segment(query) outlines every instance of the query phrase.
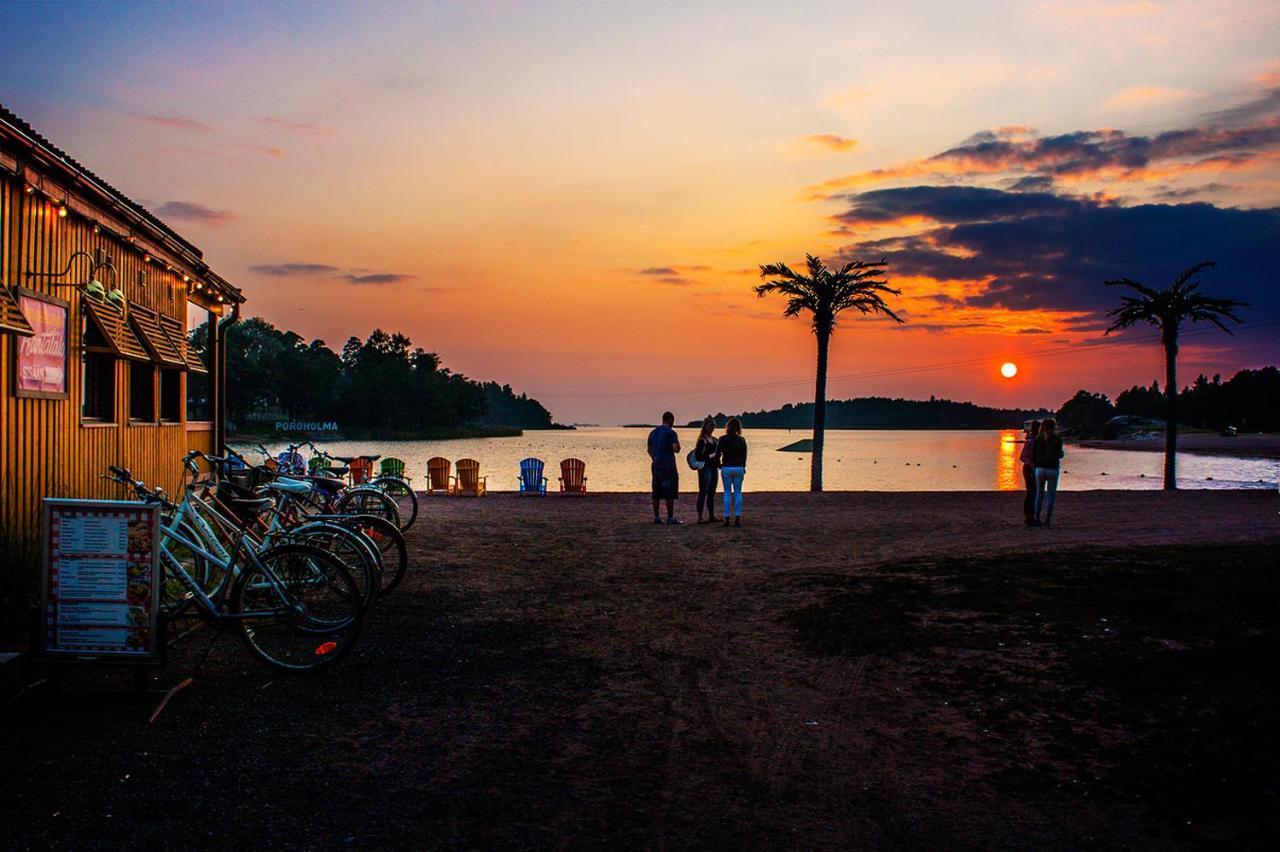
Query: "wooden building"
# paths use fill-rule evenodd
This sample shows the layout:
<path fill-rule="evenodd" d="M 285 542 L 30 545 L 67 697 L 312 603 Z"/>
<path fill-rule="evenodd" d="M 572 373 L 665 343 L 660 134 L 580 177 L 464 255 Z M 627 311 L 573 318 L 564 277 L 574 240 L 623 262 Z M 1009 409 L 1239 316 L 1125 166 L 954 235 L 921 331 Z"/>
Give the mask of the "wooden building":
<path fill-rule="evenodd" d="M 176 493 L 180 484 L 182 455 L 192 447 L 211 452 L 222 449 L 226 383 L 223 354 L 226 326 L 238 319 L 242 294 L 210 269 L 196 246 L 49 142 L 18 117 L 0 105 L 0 525 L 29 530 L 37 523 L 44 496 L 125 498 L 120 488 L 99 478 L 109 463 L 129 467 L 138 478 Z"/>

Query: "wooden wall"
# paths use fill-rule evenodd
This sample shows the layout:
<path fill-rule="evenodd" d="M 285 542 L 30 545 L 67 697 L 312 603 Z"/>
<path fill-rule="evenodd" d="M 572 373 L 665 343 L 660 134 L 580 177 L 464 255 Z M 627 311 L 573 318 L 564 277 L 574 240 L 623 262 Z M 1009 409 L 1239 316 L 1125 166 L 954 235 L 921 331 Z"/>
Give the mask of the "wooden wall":
<path fill-rule="evenodd" d="M 182 375 L 182 422 L 173 424 L 129 423 L 128 361 L 116 361 L 114 423 L 81 422 L 82 354 L 83 319 L 80 290 L 68 285 L 87 281 L 90 263 L 78 258 L 69 275 L 61 279 L 33 278 L 27 272 L 61 272 L 74 252 L 101 249 L 114 261 L 119 282 L 129 300 L 181 320 L 185 329 L 188 292 L 181 270 L 166 271 L 164 259 L 145 262 L 143 250 L 103 233 L 95 234 L 91 218 L 97 212 L 81 203 L 72 203 L 72 215 L 60 219 L 55 206 L 38 194 L 24 193 L 24 180 L 0 171 L 0 281 L 49 294 L 70 302 L 67 375 L 69 399 L 61 400 L 19 398 L 14 395 L 14 335 L 0 333 L 0 523 L 25 526 L 37 520 L 41 497 L 52 496 L 123 499 L 122 489 L 99 478 L 109 463 L 126 467 L 149 484 L 161 484 L 173 495 L 180 484 L 181 458 L 189 447 L 213 451 L 211 425 L 186 423 L 186 375 Z M 139 283 L 139 272 L 145 272 L 145 283 Z M 98 276 L 107 283 L 109 271 Z"/>

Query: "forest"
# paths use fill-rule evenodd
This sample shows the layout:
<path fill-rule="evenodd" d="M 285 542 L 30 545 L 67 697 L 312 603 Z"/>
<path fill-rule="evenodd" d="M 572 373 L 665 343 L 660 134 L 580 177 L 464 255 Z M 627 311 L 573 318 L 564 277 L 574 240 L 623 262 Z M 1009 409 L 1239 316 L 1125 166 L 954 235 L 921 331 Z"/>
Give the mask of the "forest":
<path fill-rule="evenodd" d="M 1280 371 L 1274 365 L 1258 369 L 1244 369 L 1225 381 L 1218 374 L 1210 378 L 1203 374 L 1178 393 L 1178 418 L 1180 425 L 1219 431 L 1229 426 L 1248 432 L 1280 432 Z M 1134 386 L 1120 393 L 1114 401 L 1102 394 L 1081 390 L 1059 409 L 1058 418 L 1065 427 L 1076 427 L 1100 424 L 1114 416 L 1127 415 L 1164 420 L 1167 414 L 1167 398 L 1157 382 L 1153 381 L 1150 386 Z"/>
<path fill-rule="evenodd" d="M 989 408 L 969 402 L 960 402 L 932 397 L 928 400 L 911 400 L 899 398 L 867 397 L 844 400 L 832 400 L 827 403 L 827 428 L 836 429 L 988 429 L 1020 427 L 1025 420 L 1046 415 L 1045 411 Z M 810 428 L 813 424 L 813 403 L 785 404 L 777 409 L 741 413 L 740 418 L 744 428 Z M 726 417 L 722 414 L 715 419 L 722 425 Z"/>
<path fill-rule="evenodd" d="M 228 416 L 237 431 L 269 431 L 277 420 L 336 423 L 339 432 L 349 437 L 445 437 L 479 434 L 491 426 L 524 429 L 555 428 L 551 413 L 536 400 L 514 391 L 509 385 L 475 381 L 444 366 L 438 354 L 415 346 L 406 335 L 375 329 L 365 341 L 353 336 L 336 353 L 322 340 L 307 341 L 295 332 L 280 329 L 257 317 L 231 325 L 227 334 Z M 193 333 L 193 344 L 203 350 L 203 325 Z"/>

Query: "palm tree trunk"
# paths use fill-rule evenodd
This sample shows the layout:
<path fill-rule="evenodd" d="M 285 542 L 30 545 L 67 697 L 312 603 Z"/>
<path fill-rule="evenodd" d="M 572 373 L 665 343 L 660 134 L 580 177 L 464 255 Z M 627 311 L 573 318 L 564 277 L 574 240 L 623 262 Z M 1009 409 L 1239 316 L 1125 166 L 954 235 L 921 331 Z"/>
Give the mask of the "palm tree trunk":
<path fill-rule="evenodd" d="M 825 433 L 826 407 L 826 390 L 830 333 L 819 331 L 817 335 L 818 344 L 817 367 L 815 386 L 815 402 L 813 424 L 813 444 L 811 462 L 811 492 L 823 492 L 823 456 Z"/>
<path fill-rule="evenodd" d="M 1165 343 L 1167 414 L 1164 467 L 1164 490 L 1177 490 L 1176 467 L 1177 437 L 1177 408 L 1178 388 L 1176 374 L 1176 362 L 1178 349 L 1176 337 Z"/>

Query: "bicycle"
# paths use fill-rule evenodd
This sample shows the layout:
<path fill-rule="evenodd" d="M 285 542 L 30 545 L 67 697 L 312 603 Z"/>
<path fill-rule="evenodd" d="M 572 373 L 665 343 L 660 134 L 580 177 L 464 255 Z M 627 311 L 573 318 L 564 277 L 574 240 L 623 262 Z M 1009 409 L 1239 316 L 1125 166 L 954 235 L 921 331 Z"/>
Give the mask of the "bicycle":
<path fill-rule="evenodd" d="M 337 558 L 313 545 L 290 542 L 271 547 L 260 553 L 247 544 L 247 535 L 241 530 L 229 552 L 224 550 L 205 520 L 193 513 L 185 525 L 179 509 L 158 489 L 149 489 L 126 469 L 111 465 L 104 478 L 131 489 L 139 499 L 160 505 L 172 515 L 161 523 L 158 546 L 162 569 L 166 576 L 176 576 L 190 594 L 178 615 L 190 607 L 213 626 L 235 625 L 247 647 L 268 665 L 289 672 L 312 672 L 333 666 L 349 652 L 358 638 L 364 614 L 355 580 Z M 177 544 L 218 567 L 219 579 L 210 593 L 188 572 L 171 550 Z M 266 498 L 254 502 L 265 509 Z"/>
<path fill-rule="evenodd" d="M 386 474 L 382 474 L 371 478 L 359 485 L 348 483 L 349 487 L 356 488 L 370 486 L 377 488 L 392 499 L 395 503 L 400 517 L 399 525 L 401 532 L 406 532 L 416 520 L 419 509 L 417 496 L 409 482 L 403 477 Z M 376 455 L 368 455 L 347 457 L 331 455 L 307 440 L 306 444 L 315 454 L 307 465 L 313 471 L 327 471 L 337 477 L 344 477 L 350 473 L 350 465 L 357 459 L 367 460 L 371 464 L 382 456 Z M 326 464 L 331 460 L 347 467 L 333 467 Z"/>

